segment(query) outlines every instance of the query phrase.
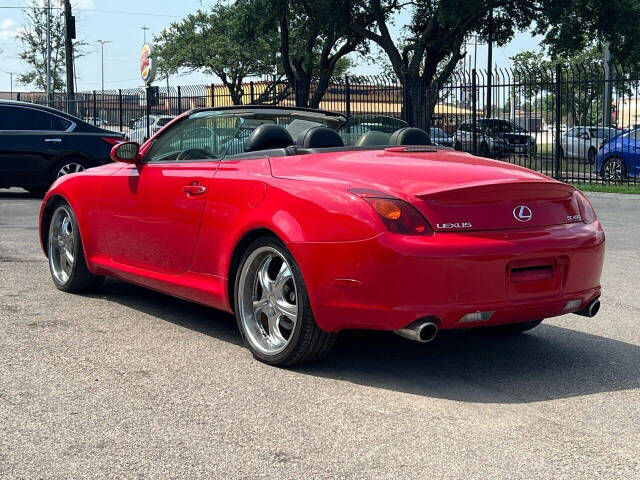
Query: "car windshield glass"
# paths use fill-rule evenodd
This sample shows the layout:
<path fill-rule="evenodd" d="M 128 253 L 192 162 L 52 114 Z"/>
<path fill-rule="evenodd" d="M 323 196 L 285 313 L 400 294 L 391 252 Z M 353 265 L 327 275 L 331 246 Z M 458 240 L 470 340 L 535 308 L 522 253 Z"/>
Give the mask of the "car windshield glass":
<path fill-rule="evenodd" d="M 597 138 L 610 138 L 616 134 L 616 130 L 612 128 L 600 127 L 596 127 L 598 128 L 590 128 L 590 133 L 592 137 Z"/>
<path fill-rule="evenodd" d="M 446 136 L 446 135 L 443 129 L 435 127 L 434 127 L 430 129 L 430 135 L 433 137 L 439 137 Z"/>
<path fill-rule="evenodd" d="M 479 122 L 482 129 L 487 129 L 495 133 L 520 133 L 524 131 L 518 126 L 508 121 L 504 120 L 485 120 Z"/>
<path fill-rule="evenodd" d="M 147 155 L 147 161 L 179 161 L 184 160 L 220 158 L 245 152 L 245 143 L 255 129 L 264 124 L 277 124 L 287 129 L 294 141 L 300 133 L 313 126 L 326 126 L 333 129 L 337 128 L 344 117 L 331 117 L 305 112 L 269 109 L 265 110 L 231 112 L 225 111 L 205 111 L 197 112 L 171 126 L 157 139 Z M 159 119 L 158 124 L 163 120 L 168 123 L 171 119 Z"/>
<path fill-rule="evenodd" d="M 635 129 L 624 134 L 623 137 L 632 141 L 639 141 L 640 139 L 640 129 Z"/>
<path fill-rule="evenodd" d="M 158 126 L 163 126 L 170 122 L 173 119 L 171 118 L 160 118 L 157 123 Z"/>

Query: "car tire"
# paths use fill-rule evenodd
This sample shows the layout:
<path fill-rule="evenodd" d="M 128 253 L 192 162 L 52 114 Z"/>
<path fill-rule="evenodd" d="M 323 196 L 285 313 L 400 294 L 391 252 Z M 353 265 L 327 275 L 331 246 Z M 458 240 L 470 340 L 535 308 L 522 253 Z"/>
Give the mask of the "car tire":
<path fill-rule="evenodd" d="M 490 327 L 485 327 L 478 329 L 485 333 L 495 335 L 504 335 L 502 336 L 516 335 L 527 331 L 532 329 L 536 327 L 542 323 L 543 319 L 539 319 L 541 320 L 537 320 L 512 324 L 502 325 Z"/>
<path fill-rule="evenodd" d="M 478 153 L 479 156 L 482 157 L 489 158 L 489 148 L 488 146 L 484 141 L 480 146 Z"/>
<path fill-rule="evenodd" d="M 47 246 L 47 252 L 51 276 L 55 285 L 59 290 L 70 293 L 76 293 L 88 291 L 96 288 L 102 284 L 104 277 L 95 275 L 90 272 L 87 266 L 77 220 L 71 207 L 66 203 L 62 202 L 56 206 L 51 217 L 48 233 Z"/>
<path fill-rule="evenodd" d="M 235 311 L 238 327 L 245 343 L 255 358 L 270 365 L 282 367 L 314 361 L 327 354 L 336 341 L 338 334 L 321 330 L 314 319 L 303 278 L 296 261 L 283 243 L 275 237 L 261 237 L 254 241 L 246 250 L 240 261 L 235 279 L 234 296 Z"/>
<path fill-rule="evenodd" d="M 587 159 L 589 164 L 592 165 L 595 163 L 596 158 L 597 154 L 597 150 L 595 148 L 591 148 L 588 152 Z"/>
<path fill-rule="evenodd" d="M 25 190 L 30 194 L 35 197 L 42 198 L 46 193 L 48 189 L 45 187 L 24 187 Z"/>
<path fill-rule="evenodd" d="M 87 164 L 85 160 L 74 157 L 66 157 L 55 164 L 54 168 L 52 170 L 50 175 L 49 184 L 52 184 L 56 180 L 62 176 L 72 173 L 77 173 L 86 170 Z"/>
<path fill-rule="evenodd" d="M 626 178 L 626 171 L 624 163 L 620 157 L 613 156 L 608 158 L 603 164 L 601 172 L 601 175 L 604 181 L 616 183 L 621 182 Z"/>

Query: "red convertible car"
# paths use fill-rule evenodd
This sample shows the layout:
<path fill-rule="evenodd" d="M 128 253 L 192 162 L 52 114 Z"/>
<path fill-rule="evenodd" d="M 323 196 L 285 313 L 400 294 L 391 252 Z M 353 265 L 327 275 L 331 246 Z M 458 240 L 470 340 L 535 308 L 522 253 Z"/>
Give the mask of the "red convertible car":
<path fill-rule="evenodd" d="M 575 188 L 524 168 L 431 145 L 425 131 L 406 127 L 391 134 L 373 130 L 364 132 L 354 146 L 345 147 L 338 131 L 348 121 L 343 115 L 308 109 L 248 106 L 192 110 L 176 118 L 142 146 L 125 141 L 112 149 L 114 163 L 59 178 L 48 192 L 41 207 L 40 236 L 56 288 L 73 293 L 96 287 L 107 275 L 233 313 L 249 350 L 261 361 L 280 366 L 314 360 L 329 350 L 341 329 L 383 329 L 423 342 L 433 339 L 439 329 L 485 328 L 500 332 L 521 332 L 537 326 L 543 319 L 572 312 L 592 317 L 598 311 L 605 236 L 591 203 Z"/>

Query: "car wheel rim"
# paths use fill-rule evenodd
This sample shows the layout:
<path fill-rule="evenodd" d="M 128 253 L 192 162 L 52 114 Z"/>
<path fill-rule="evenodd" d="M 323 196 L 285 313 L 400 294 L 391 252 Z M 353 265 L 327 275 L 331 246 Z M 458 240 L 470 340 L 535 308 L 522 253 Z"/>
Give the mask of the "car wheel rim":
<path fill-rule="evenodd" d="M 238 294 L 239 315 L 246 338 L 253 347 L 264 355 L 276 355 L 285 349 L 292 337 L 298 316 L 298 291 L 291 267 L 281 252 L 272 247 L 265 246 L 257 249 L 250 255 L 244 263 L 240 274 Z"/>
<path fill-rule="evenodd" d="M 85 170 L 85 168 L 82 164 L 73 162 L 64 165 L 60 168 L 57 174 L 56 178 L 59 178 L 65 175 L 73 173 L 77 173 Z"/>
<path fill-rule="evenodd" d="M 612 160 L 605 163 L 603 175 L 605 180 L 617 181 L 622 179 L 622 166 L 620 161 L 616 160 Z"/>
<path fill-rule="evenodd" d="M 74 261 L 74 238 L 73 225 L 70 214 L 65 208 L 57 210 L 54 216 L 50 229 L 48 250 L 50 267 L 53 275 L 59 283 L 64 284 L 67 282 L 73 269 Z"/>

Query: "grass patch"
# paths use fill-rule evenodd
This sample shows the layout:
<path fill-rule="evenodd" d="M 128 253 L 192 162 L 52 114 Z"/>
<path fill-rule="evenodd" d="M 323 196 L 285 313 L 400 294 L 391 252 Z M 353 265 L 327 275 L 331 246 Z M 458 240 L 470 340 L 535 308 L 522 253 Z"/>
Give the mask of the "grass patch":
<path fill-rule="evenodd" d="M 582 191 L 591 192 L 620 193 L 623 194 L 640 194 L 640 184 L 632 185 L 601 184 L 587 184 L 573 183 L 571 184 Z"/>

